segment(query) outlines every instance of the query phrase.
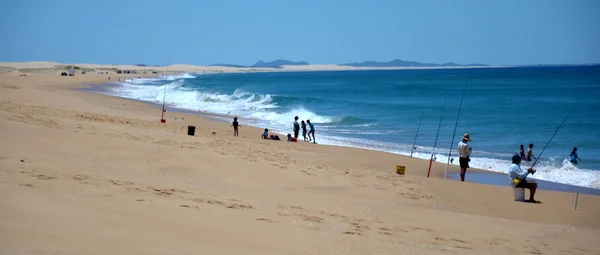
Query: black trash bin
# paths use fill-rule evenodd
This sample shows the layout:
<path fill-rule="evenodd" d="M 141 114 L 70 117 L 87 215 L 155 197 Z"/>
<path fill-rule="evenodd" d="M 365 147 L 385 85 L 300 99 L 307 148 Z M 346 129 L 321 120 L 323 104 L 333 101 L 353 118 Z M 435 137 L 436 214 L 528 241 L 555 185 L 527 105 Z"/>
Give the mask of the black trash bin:
<path fill-rule="evenodd" d="M 195 131 L 196 127 L 194 126 L 188 126 L 188 132 L 187 134 L 191 136 L 194 136 L 195 135 Z"/>

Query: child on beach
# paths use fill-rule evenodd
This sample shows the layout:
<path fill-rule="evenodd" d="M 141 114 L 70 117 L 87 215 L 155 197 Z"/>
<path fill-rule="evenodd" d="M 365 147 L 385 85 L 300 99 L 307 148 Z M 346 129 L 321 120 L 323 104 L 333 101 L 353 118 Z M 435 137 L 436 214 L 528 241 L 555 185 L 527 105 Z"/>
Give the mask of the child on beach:
<path fill-rule="evenodd" d="M 234 117 L 234 122 L 233 120 L 232 126 L 234 129 L 234 136 L 239 136 L 238 133 L 238 129 L 240 126 L 237 120 L 237 117 Z"/>
<path fill-rule="evenodd" d="M 579 159 L 578 156 L 577 151 L 577 147 L 574 147 L 573 150 L 569 156 L 570 156 L 570 162 L 575 165 L 579 163 L 578 162 L 577 160 L 581 161 L 580 157 Z"/>
<path fill-rule="evenodd" d="M 310 128 L 310 131 L 308 132 L 308 136 L 310 140 L 310 136 L 312 133 L 312 139 L 313 143 L 317 144 L 316 143 L 316 141 L 314 133 L 315 132 L 313 124 L 309 121 L 311 120 L 307 120 L 307 122 Z"/>
<path fill-rule="evenodd" d="M 263 139 L 270 140 L 274 140 L 279 141 L 280 139 L 278 135 L 272 135 L 274 134 L 269 135 L 269 130 L 265 128 L 264 131 L 264 133 L 262 133 L 261 138 Z"/>
<path fill-rule="evenodd" d="M 291 136 L 292 135 L 288 133 L 287 135 L 288 139 L 287 141 L 290 142 L 297 142 L 297 139 Z"/>
<path fill-rule="evenodd" d="M 307 131 L 306 124 L 303 119 L 301 122 L 301 125 L 303 138 L 306 143 L 307 140 L 308 142 L 310 138 L 307 138 Z"/>

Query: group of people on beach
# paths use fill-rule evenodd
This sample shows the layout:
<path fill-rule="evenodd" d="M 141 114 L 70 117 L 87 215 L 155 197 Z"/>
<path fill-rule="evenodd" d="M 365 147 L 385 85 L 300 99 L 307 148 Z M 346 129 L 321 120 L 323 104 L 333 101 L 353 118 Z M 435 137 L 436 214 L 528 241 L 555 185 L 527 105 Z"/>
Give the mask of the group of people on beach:
<path fill-rule="evenodd" d="M 537 159 L 533 154 L 533 144 L 529 144 L 527 152 L 525 152 L 523 144 L 520 144 L 520 153 L 512 155 L 512 162 L 509 169 L 508 176 L 510 180 L 510 183 L 513 188 L 524 188 L 530 190 L 530 197 L 526 202 L 538 203 L 534 198 L 537 187 L 537 183 L 534 181 L 525 179 L 527 176 L 536 172 L 532 167 L 525 169 L 527 170 L 522 169 L 520 165 L 522 161 L 531 162 L 531 159 Z M 466 172 L 469 167 L 470 157 L 473 149 L 467 144 L 472 140 L 467 132 L 458 144 L 459 164 L 461 169 L 460 174 L 461 181 L 464 182 Z M 578 164 L 577 160 L 581 161 L 577 153 L 577 147 L 574 147 L 572 151 L 569 155 L 571 164 Z"/>
<path fill-rule="evenodd" d="M 522 143 L 520 146 L 519 158 L 520 157 L 522 161 L 524 161 L 531 162 L 531 158 L 536 159 L 536 158 L 533 154 L 532 150 L 534 145 L 530 143 L 527 152 L 524 151 L 524 146 Z M 569 155 L 569 161 L 574 165 L 578 164 L 578 160 L 581 161 L 581 160 L 578 156 L 577 151 L 577 147 L 574 147 L 572 151 Z"/>
<path fill-rule="evenodd" d="M 294 117 L 293 129 L 294 137 L 289 132 L 287 135 L 287 142 L 297 142 L 298 137 L 300 128 L 302 128 L 303 132 L 304 142 L 312 142 L 316 144 L 315 133 L 314 125 L 307 118 L 306 123 L 303 119 L 299 125 L 298 121 L 298 116 Z M 269 129 L 265 128 L 263 133 L 261 135 L 261 139 L 272 140 L 280 140 L 278 135 L 269 134 Z M 234 130 L 234 136 L 239 136 L 239 132 L 238 130 L 241 125 L 239 124 L 237 116 L 236 118 L 235 116 L 231 126 Z M 307 128 L 307 123 L 310 129 L 308 132 Z M 312 139 L 310 138 L 312 134 Z"/>
<path fill-rule="evenodd" d="M 293 131 L 294 135 L 293 138 L 296 142 L 299 134 L 299 129 L 302 128 L 302 134 L 305 142 L 311 142 L 316 143 L 316 140 L 314 134 L 314 125 L 307 118 L 306 122 L 306 124 L 304 120 L 302 120 L 300 125 L 298 122 L 298 116 L 294 116 Z M 307 134 L 307 124 L 309 125 L 310 131 L 309 130 Z M 288 134 L 288 142 L 290 138 L 291 140 L 291 134 Z M 312 140 L 311 137 L 311 133 L 312 135 Z"/>

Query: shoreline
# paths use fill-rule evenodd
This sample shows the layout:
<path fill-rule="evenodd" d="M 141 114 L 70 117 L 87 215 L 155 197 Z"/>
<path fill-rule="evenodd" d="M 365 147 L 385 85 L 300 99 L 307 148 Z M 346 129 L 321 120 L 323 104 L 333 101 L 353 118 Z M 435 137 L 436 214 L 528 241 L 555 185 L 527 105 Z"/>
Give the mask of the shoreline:
<path fill-rule="evenodd" d="M 231 125 L 192 114 L 169 111 L 167 123 L 159 123 L 160 113 L 148 103 L 74 89 L 107 82 L 107 77 L 102 75 L 63 77 L 56 75 L 29 75 L 25 77 L 12 73 L 0 75 L 0 138 L 5 146 L 0 146 L 0 192 L 11 195 L 1 197 L 0 250 L 6 252 L 62 254 L 105 253 L 187 253 L 191 250 L 220 254 L 283 254 L 295 251 L 304 254 L 448 254 L 555 254 L 595 254 L 600 252 L 597 242 L 600 231 L 600 196 L 579 194 L 577 209 L 573 208 L 574 194 L 541 190 L 536 196 L 539 204 L 515 202 L 511 188 L 443 179 L 445 164 L 433 163 L 430 178 L 426 177 L 428 163 L 423 160 L 384 152 L 346 147 L 260 140 L 260 129 L 247 126 L 241 127 L 239 137 L 233 137 Z M 186 135 L 188 125 L 196 126 L 196 136 Z M 397 175 L 397 165 L 405 166 L 405 175 Z M 450 165 L 449 172 L 457 172 L 458 168 Z"/>
<path fill-rule="evenodd" d="M 466 177 L 466 182 L 470 182 L 487 185 L 510 186 L 507 181 L 502 182 L 498 181 L 497 175 L 506 178 L 507 174 L 502 172 L 477 168 L 469 168 Z M 554 191 L 570 193 L 578 192 L 584 194 L 600 196 L 600 189 L 590 187 L 574 185 L 532 178 L 540 183 L 539 190 Z M 201 117 L 213 121 L 230 124 L 227 119 L 232 119 L 234 115 L 218 114 L 208 112 L 196 111 L 170 106 L 168 112 L 176 112 Z M 103 84 L 88 84 L 90 88 L 72 88 L 90 93 L 94 93 L 116 98 L 137 102 L 148 105 L 156 109 L 161 109 L 162 104 L 134 99 L 107 94 L 100 92 L 107 91 L 102 89 L 107 83 Z M 319 143 L 318 145 L 325 146 L 333 146 L 337 147 L 358 149 L 390 154 L 408 158 L 413 158 L 409 156 L 403 154 L 365 146 L 362 147 L 345 144 L 323 144 Z M 459 172 L 458 168 L 459 164 L 449 164 L 447 180 L 460 181 L 460 178 L 456 178 Z M 261 127 L 247 125 L 257 130 L 257 137 L 262 131 Z M 286 134 L 274 131 L 269 128 L 270 132 L 285 136 Z M 444 173 L 438 173 L 435 177 L 443 179 Z M 427 162 L 430 160 L 417 157 L 413 159 L 421 160 Z M 434 161 L 436 164 L 440 164 L 445 167 L 446 163 Z M 475 173 L 474 181 L 469 173 Z M 118 84 L 107 84 L 111 86 L 121 86 Z M 297 143 L 306 143 L 299 139 Z M 177 122 L 177 117 L 173 119 Z M 550 185 L 545 187 L 544 184 Z"/>

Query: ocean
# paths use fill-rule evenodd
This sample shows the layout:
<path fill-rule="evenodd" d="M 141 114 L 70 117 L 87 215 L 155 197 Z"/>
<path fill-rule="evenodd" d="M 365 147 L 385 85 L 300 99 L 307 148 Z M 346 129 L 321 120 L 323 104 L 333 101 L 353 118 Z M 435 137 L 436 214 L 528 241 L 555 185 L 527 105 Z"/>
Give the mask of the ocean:
<path fill-rule="evenodd" d="M 315 126 L 317 143 L 362 148 L 409 155 L 416 144 L 413 156 L 428 160 L 433 152 L 436 161 L 447 163 L 449 150 L 454 164 L 458 165 L 456 147 L 464 133 L 469 133 L 473 141 L 469 143 L 473 149 L 471 167 L 506 173 L 511 162 L 511 156 L 519 151 L 519 145 L 534 144 L 533 153 L 537 157 L 573 107 L 577 105 L 556 134 L 536 165 L 537 173 L 529 178 L 592 188 L 600 188 L 600 86 L 595 87 L 600 81 L 600 66 L 579 66 L 575 67 L 523 67 L 455 69 L 337 71 L 186 74 L 128 80 L 109 87 L 104 93 L 115 96 L 161 104 L 164 96 L 168 111 L 177 109 L 191 111 L 231 123 L 233 115 L 239 117 L 240 124 L 264 128 L 283 134 L 292 133 L 293 119 L 296 115 L 302 120 L 310 119 Z M 581 162 L 577 165 L 570 164 L 568 157 L 573 147 L 577 147 Z M 463 92 L 465 96 L 461 107 Z"/>

